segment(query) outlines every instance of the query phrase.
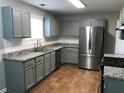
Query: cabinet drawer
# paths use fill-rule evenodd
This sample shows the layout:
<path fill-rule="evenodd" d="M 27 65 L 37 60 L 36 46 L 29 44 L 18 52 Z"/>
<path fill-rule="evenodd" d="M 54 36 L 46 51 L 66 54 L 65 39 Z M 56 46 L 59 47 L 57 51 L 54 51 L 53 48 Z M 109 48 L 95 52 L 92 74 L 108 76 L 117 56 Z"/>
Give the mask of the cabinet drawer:
<path fill-rule="evenodd" d="M 38 57 L 36 58 L 36 62 L 44 61 L 43 60 L 43 56 Z"/>
<path fill-rule="evenodd" d="M 35 64 L 35 60 L 33 59 L 34 60 L 30 60 L 26 62 L 25 63 L 25 67 L 27 67 Z"/>
<path fill-rule="evenodd" d="M 45 59 L 50 58 L 50 54 L 45 54 L 44 57 Z"/>

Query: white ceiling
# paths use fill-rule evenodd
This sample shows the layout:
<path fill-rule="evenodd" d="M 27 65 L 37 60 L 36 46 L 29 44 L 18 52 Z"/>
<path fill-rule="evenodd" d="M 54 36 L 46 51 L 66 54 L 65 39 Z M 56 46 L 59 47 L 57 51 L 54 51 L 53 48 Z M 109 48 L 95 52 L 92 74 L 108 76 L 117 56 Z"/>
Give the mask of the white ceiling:
<path fill-rule="evenodd" d="M 74 14 L 79 13 L 91 13 L 95 12 L 95 13 L 110 12 L 117 12 L 122 8 L 120 7 L 124 6 L 124 0 L 80 0 L 83 1 L 87 6 L 87 7 L 83 9 L 78 9 L 73 6 L 70 2 L 67 1 L 69 0 L 20 0 L 26 3 L 30 4 L 45 10 L 58 14 L 69 14 L 76 13 Z M 47 6 L 40 6 L 40 4 L 44 4 Z"/>

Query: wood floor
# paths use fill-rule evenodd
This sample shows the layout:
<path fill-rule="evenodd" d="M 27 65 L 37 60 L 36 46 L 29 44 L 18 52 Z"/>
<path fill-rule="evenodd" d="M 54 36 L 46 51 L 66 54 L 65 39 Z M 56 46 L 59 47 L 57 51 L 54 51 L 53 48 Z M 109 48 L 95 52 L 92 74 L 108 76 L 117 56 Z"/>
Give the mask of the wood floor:
<path fill-rule="evenodd" d="M 96 71 L 92 71 L 80 69 L 75 66 L 67 65 L 63 65 L 63 66 L 52 74 L 38 85 L 32 89 L 32 90 L 28 92 L 31 93 L 98 93 L 98 89 L 100 82 L 100 72 Z"/>

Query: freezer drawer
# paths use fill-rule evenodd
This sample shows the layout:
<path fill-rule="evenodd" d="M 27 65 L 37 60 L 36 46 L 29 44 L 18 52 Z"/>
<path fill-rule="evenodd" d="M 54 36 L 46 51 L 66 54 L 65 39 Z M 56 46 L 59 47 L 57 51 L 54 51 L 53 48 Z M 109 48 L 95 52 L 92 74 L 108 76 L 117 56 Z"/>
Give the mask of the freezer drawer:
<path fill-rule="evenodd" d="M 100 63 L 100 59 L 101 59 L 99 55 L 95 55 L 85 54 L 80 54 L 79 57 L 79 66 L 80 68 L 91 69 L 98 70 L 98 67 Z"/>

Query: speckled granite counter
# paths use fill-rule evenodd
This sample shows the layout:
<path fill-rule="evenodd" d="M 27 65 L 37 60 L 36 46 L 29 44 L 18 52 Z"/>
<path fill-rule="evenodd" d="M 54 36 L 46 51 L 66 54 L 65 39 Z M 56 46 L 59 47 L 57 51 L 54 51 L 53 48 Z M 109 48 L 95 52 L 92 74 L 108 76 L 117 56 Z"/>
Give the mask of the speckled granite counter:
<path fill-rule="evenodd" d="M 44 46 L 41 48 L 40 49 L 38 52 L 34 52 L 35 50 L 35 48 L 23 50 L 10 53 L 4 54 L 3 56 L 4 60 L 15 60 L 21 62 L 34 58 L 45 54 L 51 52 L 55 51 L 62 48 L 69 47 L 77 48 L 80 46 L 78 44 L 68 43 L 70 44 L 66 43 L 54 43 L 56 44 L 52 44 L 45 46 Z M 43 52 L 42 53 L 42 48 L 46 49 L 45 48 L 50 50 Z"/>
<path fill-rule="evenodd" d="M 15 61 L 24 62 L 33 58 L 43 55 L 45 53 L 37 52 L 32 52 L 24 55 L 14 56 L 3 58 L 6 60 L 11 60 Z"/>
<path fill-rule="evenodd" d="M 105 66 L 104 69 L 104 77 L 107 77 L 119 79 L 123 79 L 124 81 L 124 68 L 120 68 L 116 67 Z"/>
<path fill-rule="evenodd" d="M 39 56 L 43 55 L 47 53 L 55 51 L 64 47 L 60 46 L 57 46 L 52 48 L 48 51 L 46 52 L 33 52 L 33 49 L 32 51 L 24 52 L 25 51 L 16 52 L 8 54 L 5 55 L 4 60 L 13 60 L 21 62 L 24 62 L 33 58 L 35 58 Z"/>
<path fill-rule="evenodd" d="M 124 54 L 104 54 L 104 57 L 108 57 L 117 58 L 124 58 Z"/>
<path fill-rule="evenodd" d="M 121 79 L 122 80 L 123 79 L 124 81 L 124 55 L 116 54 L 105 54 L 104 57 L 103 66 L 104 64 L 104 74 L 103 72 L 104 77 L 114 78 L 117 79 Z"/>

